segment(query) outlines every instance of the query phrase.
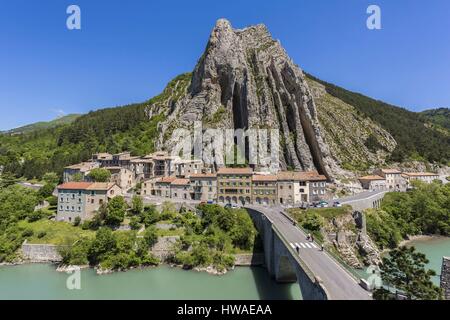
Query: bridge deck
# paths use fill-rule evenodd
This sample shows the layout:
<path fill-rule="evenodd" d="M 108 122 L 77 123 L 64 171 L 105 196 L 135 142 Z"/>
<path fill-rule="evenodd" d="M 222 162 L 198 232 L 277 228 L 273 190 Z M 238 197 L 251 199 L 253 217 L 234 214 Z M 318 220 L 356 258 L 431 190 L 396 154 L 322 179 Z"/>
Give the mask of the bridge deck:
<path fill-rule="evenodd" d="M 280 213 L 283 209 L 280 207 L 265 207 L 253 205 L 248 207 L 262 213 L 272 221 L 288 243 L 296 243 L 300 244 L 299 257 L 315 276 L 320 278 L 329 295 L 328 299 L 337 300 L 371 300 L 370 294 L 360 286 L 358 282 L 340 265 L 325 252 L 320 251 L 320 249 L 313 246 L 310 248 L 305 244 L 310 243 L 307 239 L 303 231 L 293 225 L 285 216 Z"/>

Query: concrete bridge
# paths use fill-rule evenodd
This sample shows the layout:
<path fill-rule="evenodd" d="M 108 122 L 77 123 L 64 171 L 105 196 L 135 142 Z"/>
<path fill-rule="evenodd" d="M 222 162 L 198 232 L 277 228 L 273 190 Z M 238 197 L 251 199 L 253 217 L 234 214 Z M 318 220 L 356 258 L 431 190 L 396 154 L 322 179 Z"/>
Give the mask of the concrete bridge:
<path fill-rule="evenodd" d="M 251 215 L 263 241 L 265 256 L 265 264 L 270 275 L 280 282 L 298 282 L 303 299 L 308 300 L 370 300 L 372 295 L 360 285 L 359 280 L 354 277 L 325 252 L 320 250 L 318 245 L 307 240 L 305 234 L 285 215 L 281 213 L 282 207 L 266 207 L 251 205 L 245 207 Z M 298 254 L 294 248 L 297 244 L 300 248 Z"/>
<path fill-rule="evenodd" d="M 362 211 L 371 208 L 380 208 L 382 200 L 385 195 L 388 191 L 367 191 L 356 194 L 352 196 L 342 198 L 335 200 L 329 202 L 331 206 L 333 201 L 338 201 L 342 204 L 347 204 L 352 206 L 353 210 L 358 211 Z"/>

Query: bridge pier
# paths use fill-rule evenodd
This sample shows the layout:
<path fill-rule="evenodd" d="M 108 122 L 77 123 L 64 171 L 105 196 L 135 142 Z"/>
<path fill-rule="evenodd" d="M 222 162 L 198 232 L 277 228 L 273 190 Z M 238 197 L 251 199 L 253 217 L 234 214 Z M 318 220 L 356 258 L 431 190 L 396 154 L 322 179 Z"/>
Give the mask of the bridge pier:
<path fill-rule="evenodd" d="M 278 282 L 284 283 L 288 282 L 297 282 L 304 300 L 328 300 L 327 293 L 320 280 L 312 275 L 305 265 L 300 262 L 299 259 L 291 249 L 289 245 L 281 236 L 274 225 L 266 216 L 255 210 L 246 208 L 252 218 L 256 227 L 260 234 L 263 244 L 265 256 L 265 266 L 271 276 Z"/>

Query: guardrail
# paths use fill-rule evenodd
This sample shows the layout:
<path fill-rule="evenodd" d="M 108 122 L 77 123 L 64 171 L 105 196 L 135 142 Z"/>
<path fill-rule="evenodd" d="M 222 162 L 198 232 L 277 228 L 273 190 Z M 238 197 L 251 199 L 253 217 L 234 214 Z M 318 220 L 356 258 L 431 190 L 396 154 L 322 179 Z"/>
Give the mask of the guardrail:
<path fill-rule="evenodd" d="M 358 273 L 346 264 L 344 260 L 336 254 L 328 249 L 324 248 L 325 253 L 333 260 L 338 264 L 343 267 L 352 278 L 359 283 L 361 283 L 361 279 L 362 279 Z M 282 211 L 279 212 L 293 223 L 296 222 L 295 227 L 296 227 L 304 233 L 308 235 L 308 231 L 298 224 L 294 219 L 284 212 Z"/>

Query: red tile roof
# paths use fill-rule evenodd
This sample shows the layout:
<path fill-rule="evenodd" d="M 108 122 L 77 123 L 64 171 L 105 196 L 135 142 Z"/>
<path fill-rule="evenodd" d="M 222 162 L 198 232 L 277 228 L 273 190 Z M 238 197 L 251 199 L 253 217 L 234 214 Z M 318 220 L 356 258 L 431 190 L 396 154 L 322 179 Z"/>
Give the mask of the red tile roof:
<path fill-rule="evenodd" d="M 87 186 L 87 190 L 108 190 L 112 188 L 115 184 L 110 182 L 108 183 L 92 183 L 88 188 Z"/>
<path fill-rule="evenodd" d="M 218 170 L 217 174 L 246 174 L 248 175 L 253 173 L 253 169 L 251 168 L 245 167 L 247 168 L 229 168 L 223 167 Z"/>
<path fill-rule="evenodd" d="M 90 182 L 67 182 L 69 183 L 65 183 L 58 186 L 57 189 L 62 190 L 86 190 L 94 183 Z"/>
<path fill-rule="evenodd" d="M 384 180 L 386 179 L 382 177 L 377 175 L 370 175 L 368 176 L 360 177 L 359 180 L 369 180 L 367 181 L 374 180 Z"/>
<path fill-rule="evenodd" d="M 189 179 L 176 179 L 170 184 L 173 185 L 189 185 L 190 183 Z"/>
<path fill-rule="evenodd" d="M 156 183 L 171 183 L 178 178 L 175 178 L 177 177 L 171 176 L 169 177 L 163 177 L 156 181 Z"/>
<path fill-rule="evenodd" d="M 285 180 L 306 181 L 326 181 L 327 179 L 324 175 L 320 175 L 317 171 L 308 171 L 302 172 L 286 171 L 282 171 L 277 174 L 277 179 L 280 180 Z"/>
<path fill-rule="evenodd" d="M 190 178 L 215 178 L 216 176 L 216 174 L 210 173 L 195 173 L 190 175 Z"/>
<path fill-rule="evenodd" d="M 252 178 L 253 181 L 277 181 L 277 176 L 275 175 L 253 175 Z"/>

